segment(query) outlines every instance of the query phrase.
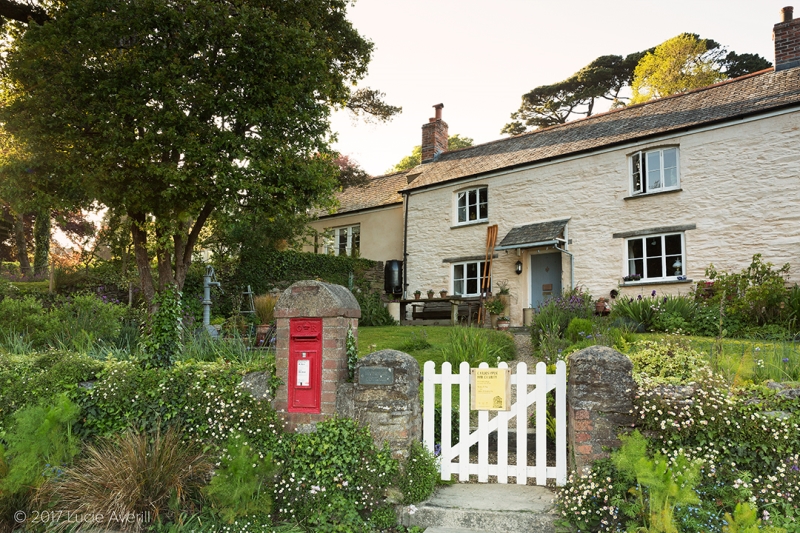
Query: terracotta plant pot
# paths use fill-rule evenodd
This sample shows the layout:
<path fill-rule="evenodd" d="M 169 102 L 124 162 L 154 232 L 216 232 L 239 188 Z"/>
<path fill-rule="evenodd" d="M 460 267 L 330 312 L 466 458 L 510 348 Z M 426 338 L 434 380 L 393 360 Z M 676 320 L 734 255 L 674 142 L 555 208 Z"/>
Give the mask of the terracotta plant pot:
<path fill-rule="evenodd" d="M 497 330 L 508 330 L 510 326 L 510 322 L 506 320 L 498 320 L 497 323 Z"/>
<path fill-rule="evenodd" d="M 419 300 L 421 298 L 421 294 L 420 293 L 416 293 L 414 294 L 415 300 Z"/>

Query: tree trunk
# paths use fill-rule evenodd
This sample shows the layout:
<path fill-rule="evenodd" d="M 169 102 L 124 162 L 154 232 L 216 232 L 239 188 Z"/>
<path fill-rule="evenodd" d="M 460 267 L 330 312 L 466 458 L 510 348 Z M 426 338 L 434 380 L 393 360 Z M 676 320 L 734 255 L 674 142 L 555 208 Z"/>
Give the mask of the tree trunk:
<path fill-rule="evenodd" d="M 150 260 L 147 249 L 147 241 L 146 218 L 144 214 L 138 213 L 128 213 L 131 220 L 131 233 L 134 245 L 134 255 L 139 275 L 141 286 L 146 303 L 151 313 L 155 312 L 154 304 L 155 288 L 150 265 Z"/>
<path fill-rule="evenodd" d="M 23 214 L 17 214 L 15 218 L 14 230 L 15 242 L 17 250 L 17 258 L 20 265 L 20 270 L 23 275 L 29 275 L 31 272 L 31 267 L 27 252 L 27 244 L 25 238 Z"/>
<path fill-rule="evenodd" d="M 36 214 L 34 226 L 34 243 L 35 247 L 34 256 L 34 275 L 39 276 L 43 275 L 47 272 L 49 256 L 51 235 L 50 231 L 51 225 L 49 210 L 41 210 Z"/>

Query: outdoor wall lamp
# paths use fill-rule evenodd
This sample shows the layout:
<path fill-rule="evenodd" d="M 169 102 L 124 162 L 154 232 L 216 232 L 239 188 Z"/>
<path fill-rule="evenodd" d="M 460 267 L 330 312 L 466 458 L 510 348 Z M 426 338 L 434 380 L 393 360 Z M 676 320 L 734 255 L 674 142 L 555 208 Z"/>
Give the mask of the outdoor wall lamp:
<path fill-rule="evenodd" d="M 517 275 L 520 275 L 522 273 L 523 267 L 521 261 L 517 261 L 515 264 L 515 271 Z"/>

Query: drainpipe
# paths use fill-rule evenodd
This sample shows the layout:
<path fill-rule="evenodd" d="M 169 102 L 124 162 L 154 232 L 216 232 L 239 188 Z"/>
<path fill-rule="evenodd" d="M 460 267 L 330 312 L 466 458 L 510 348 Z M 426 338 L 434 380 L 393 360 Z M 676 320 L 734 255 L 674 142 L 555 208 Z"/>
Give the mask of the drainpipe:
<path fill-rule="evenodd" d="M 408 280 L 407 257 L 408 257 L 407 248 L 408 213 L 410 196 L 410 192 L 403 192 L 404 200 L 404 215 L 403 238 L 403 299 L 408 299 L 407 289 L 409 285 Z"/>

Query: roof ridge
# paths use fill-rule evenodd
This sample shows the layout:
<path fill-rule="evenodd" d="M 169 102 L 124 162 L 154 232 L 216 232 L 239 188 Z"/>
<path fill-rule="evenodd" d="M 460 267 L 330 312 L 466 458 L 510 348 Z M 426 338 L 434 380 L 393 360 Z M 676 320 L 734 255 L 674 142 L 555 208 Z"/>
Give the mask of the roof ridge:
<path fill-rule="evenodd" d="M 653 99 L 637 104 L 628 105 L 612 109 L 584 117 L 579 118 L 560 124 L 556 124 L 542 128 L 503 138 L 496 139 L 468 147 L 465 147 L 454 150 L 449 150 L 442 155 L 449 154 L 504 142 L 514 139 L 518 139 L 546 131 L 550 131 L 606 116 L 612 113 L 622 112 L 629 109 L 639 108 L 667 100 L 678 98 L 708 90 L 732 83 L 741 81 L 770 72 L 774 72 L 774 66 L 766 69 L 734 78 L 723 80 L 714 84 L 684 92 Z"/>

